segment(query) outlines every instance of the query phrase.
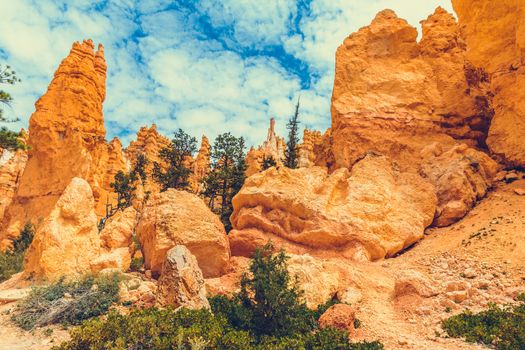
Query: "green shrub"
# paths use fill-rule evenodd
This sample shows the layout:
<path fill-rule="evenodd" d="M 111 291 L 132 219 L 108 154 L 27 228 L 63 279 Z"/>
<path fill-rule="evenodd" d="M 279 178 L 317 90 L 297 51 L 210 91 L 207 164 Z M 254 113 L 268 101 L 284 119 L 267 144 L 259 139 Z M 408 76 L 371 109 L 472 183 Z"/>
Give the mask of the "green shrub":
<path fill-rule="evenodd" d="M 20 141 L 20 133 L 11 131 L 5 127 L 1 127 L 0 130 L 0 148 L 11 150 L 25 149 L 26 147 L 24 143 Z"/>
<path fill-rule="evenodd" d="M 61 350 L 86 349 L 94 350 L 117 349 L 166 350 L 170 349 L 267 350 L 318 350 L 380 350 L 383 346 L 379 343 L 349 343 L 347 332 L 333 329 L 318 329 L 317 319 L 334 301 L 322 305 L 316 310 L 309 310 L 300 299 L 300 292 L 296 283 L 292 283 L 286 268 L 286 258 L 283 253 L 273 254 L 270 244 L 263 249 L 256 252 L 250 268 L 251 276 L 245 275 L 242 280 L 241 292 L 231 298 L 220 296 L 210 298 L 211 312 L 205 309 L 197 310 L 180 309 L 176 311 L 171 308 L 160 310 L 154 308 L 143 310 L 134 310 L 128 315 L 120 315 L 113 312 L 105 319 L 91 319 L 72 331 L 71 340 L 54 349 Z"/>
<path fill-rule="evenodd" d="M 31 243 L 34 235 L 34 227 L 28 222 L 24 227 L 19 236 L 13 243 L 12 249 L 3 253 L 0 253 L 0 283 L 8 279 L 13 275 L 23 270 L 23 264 L 25 252 Z"/>
<path fill-rule="evenodd" d="M 453 316 L 443 321 L 442 327 L 450 337 L 463 338 L 469 342 L 474 342 L 488 345 L 492 345 L 501 350 L 521 349 L 525 349 L 525 294 L 519 297 L 520 304 L 513 306 L 507 306 L 499 307 L 495 305 L 490 305 L 488 309 L 478 313 L 474 313 L 467 311 L 455 316 Z"/>
<path fill-rule="evenodd" d="M 17 325 L 26 330 L 57 323 L 68 324 L 78 324 L 82 321 L 107 312 L 112 304 L 118 300 L 119 286 L 120 279 L 118 274 L 103 276 L 87 276 L 78 281 L 67 282 L 62 278 L 57 282 L 48 286 L 34 288 L 29 295 L 15 309 L 12 318 Z"/>

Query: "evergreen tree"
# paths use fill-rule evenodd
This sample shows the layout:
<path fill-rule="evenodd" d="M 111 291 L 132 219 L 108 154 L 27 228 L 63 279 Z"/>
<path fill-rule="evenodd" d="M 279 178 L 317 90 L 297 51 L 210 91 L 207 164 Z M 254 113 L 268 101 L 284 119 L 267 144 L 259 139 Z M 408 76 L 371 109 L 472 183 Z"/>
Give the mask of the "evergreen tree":
<path fill-rule="evenodd" d="M 145 170 L 146 166 L 150 163 L 146 156 L 142 153 L 140 153 L 137 158 L 136 162 L 132 171 L 134 173 L 141 178 L 143 184 L 144 183 L 145 183 L 147 178 L 146 169 Z"/>
<path fill-rule="evenodd" d="M 161 186 L 161 191 L 165 191 L 169 188 L 187 190 L 189 186 L 189 179 L 191 171 L 188 167 L 187 161 L 197 150 L 197 139 L 187 134 L 180 128 L 175 134 L 170 146 L 162 149 L 159 155 L 168 165 L 167 169 L 163 170 L 159 163 L 154 162 L 153 177 Z"/>
<path fill-rule="evenodd" d="M 1 127 L 0 130 L 0 148 L 12 150 L 23 149 L 27 148 L 26 147 L 24 143 L 20 141 L 20 133 L 11 131 L 9 130 L 5 127 Z"/>
<path fill-rule="evenodd" d="M 229 133 L 218 135 L 211 150 L 212 166 L 212 170 L 203 180 L 204 190 L 201 194 L 209 199 L 209 205 L 212 210 L 219 215 L 227 231 L 231 230 L 231 224 L 229 219 L 233 211 L 232 199 L 236 195 L 243 185 L 245 178 L 246 165 L 245 158 L 245 146 L 244 139 L 235 137 Z"/>
<path fill-rule="evenodd" d="M 133 171 L 127 174 L 122 171 L 118 171 L 114 178 L 114 182 L 110 183 L 110 187 L 114 189 L 117 194 L 117 209 L 124 209 L 132 205 L 133 193 L 136 189 L 135 181 L 137 180 L 137 176 Z M 111 216 L 111 212 L 109 216 Z"/>
<path fill-rule="evenodd" d="M 276 166 L 277 164 L 273 156 L 268 156 L 264 155 L 262 160 L 261 163 L 261 168 L 263 171 Z"/>
<path fill-rule="evenodd" d="M 290 119 L 287 125 L 287 128 L 289 131 L 287 143 L 287 147 L 285 153 L 285 165 L 289 168 L 295 169 L 298 165 L 298 155 L 299 133 L 298 127 L 299 123 L 299 112 L 300 102 L 298 99 L 297 103 L 294 116 Z"/>
<path fill-rule="evenodd" d="M 9 65 L 3 66 L 0 65 L 0 84 L 6 84 L 13 85 L 21 81 L 16 75 L 16 72 L 12 70 Z M 0 103 L 5 105 L 10 106 L 13 100 L 12 96 L 8 93 L 0 89 Z M 3 115 L 3 111 L 0 107 L 0 122 L 5 122 L 9 121 Z"/>

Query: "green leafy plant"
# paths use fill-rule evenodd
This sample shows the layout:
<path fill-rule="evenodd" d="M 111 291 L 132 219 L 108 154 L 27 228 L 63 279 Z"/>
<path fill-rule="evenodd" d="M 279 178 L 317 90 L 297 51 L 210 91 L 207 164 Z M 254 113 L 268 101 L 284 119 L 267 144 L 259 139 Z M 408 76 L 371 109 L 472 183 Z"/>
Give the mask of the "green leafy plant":
<path fill-rule="evenodd" d="M 516 305 L 509 305 L 500 307 L 493 304 L 486 310 L 478 313 L 474 313 L 467 311 L 449 318 L 442 322 L 442 327 L 450 337 L 463 338 L 469 342 L 474 342 L 496 347 L 500 350 L 525 349 L 525 295 L 521 295 L 518 299 L 519 303 Z"/>
<path fill-rule="evenodd" d="M 13 275 L 23 270 L 23 264 L 25 252 L 32 242 L 34 234 L 34 227 L 31 223 L 27 223 L 22 230 L 18 238 L 13 241 L 11 249 L 10 249 L 3 253 L 0 253 L 0 283 L 8 279 Z"/>
<path fill-rule="evenodd" d="M 18 304 L 13 313 L 12 319 L 17 325 L 26 330 L 58 323 L 67 324 L 77 324 L 86 319 L 106 313 L 112 304 L 118 301 L 119 286 L 120 278 L 118 274 L 113 275 L 87 276 L 77 281 L 67 282 L 63 278 L 48 286 L 34 288 L 31 292 L 22 302 Z"/>

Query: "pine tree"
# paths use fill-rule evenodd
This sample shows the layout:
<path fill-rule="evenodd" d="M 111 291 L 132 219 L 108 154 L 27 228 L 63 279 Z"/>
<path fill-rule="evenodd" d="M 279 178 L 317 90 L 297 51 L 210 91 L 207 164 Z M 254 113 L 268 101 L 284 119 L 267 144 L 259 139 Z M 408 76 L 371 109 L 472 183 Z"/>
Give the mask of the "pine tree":
<path fill-rule="evenodd" d="M 136 189 L 135 181 L 137 180 L 137 176 L 133 171 L 127 174 L 122 171 L 118 171 L 114 178 L 114 182 L 110 183 L 110 187 L 114 189 L 117 194 L 117 208 L 122 210 L 132 205 L 133 194 Z"/>
<path fill-rule="evenodd" d="M 183 190 L 187 190 L 189 187 L 189 179 L 191 172 L 188 166 L 188 158 L 192 156 L 197 150 L 197 139 L 187 134 L 180 128 L 175 134 L 170 146 L 162 149 L 159 155 L 168 165 L 165 170 L 156 161 L 154 164 L 153 173 L 153 177 L 161 186 L 161 191 L 165 191 L 169 188 L 173 188 Z"/>
<path fill-rule="evenodd" d="M 299 137 L 298 133 L 299 117 L 299 112 L 300 102 L 298 99 L 297 103 L 294 116 L 290 119 L 287 125 L 287 128 L 289 131 L 287 143 L 287 147 L 285 153 L 285 166 L 293 169 L 297 168 L 298 164 L 298 151 Z"/>
<path fill-rule="evenodd" d="M 229 133 L 218 135 L 211 150 L 212 165 L 212 169 L 208 175 L 203 179 L 204 189 L 201 194 L 209 199 L 209 205 L 212 210 L 219 215 L 227 231 L 231 230 L 231 224 L 229 219 L 233 211 L 232 199 L 241 188 L 245 179 L 246 164 L 245 159 L 245 146 L 244 139 L 235 137 Z"/>
<path fill-rule="evenodd" d="M 141 178 L 143 184 L 144 183 L 145 183 L 147 178 L 146 167 L 149 163 L 149 161 L 146 156 L 142 153 L 141 152 L 138 156 L 132 171 L 134 173 Z"/>
<path fill-rule="evenodd" d="M 6 84 L 13 85 L 17 83 L 22 81 L 16 76 L 16 72 L 12 70 L 8 64 L 7 66 L 0 66 L 0 84 Z M 13 100 L 12 96 L 8 93 L 0 89 L 0 103 L 5 105 L 10 106 Z M 3 111 L 0 107 L 0 122 L 17 121 L 15 120 L 7 120 L 3 115 Z"/>
<path fill-rule="evenodd" d="M 276 166 L 277 164 L 273 156 L 268 156 L 264 155 L 262 160 L 261 163 L 261 168 L 263 171 Z"/>

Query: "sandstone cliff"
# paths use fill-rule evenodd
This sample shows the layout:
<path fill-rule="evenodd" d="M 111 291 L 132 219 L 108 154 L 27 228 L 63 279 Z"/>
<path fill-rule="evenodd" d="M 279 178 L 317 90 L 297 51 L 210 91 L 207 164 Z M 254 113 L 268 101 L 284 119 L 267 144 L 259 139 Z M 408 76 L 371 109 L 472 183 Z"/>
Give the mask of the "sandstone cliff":
<path fill-rule="evenodd" d="M 106 67 L 102 44 L 95 53 L 93 42 L 89 40 L 81 43 L 75 43 L 69 54 L 59 66 L 47 91 L 36 103 L 36 110 L 30 118 L 29 133 L 29 157 L 25 170 L 20 178 L 18 188 L 10 206 L 6 211 L 0 231 L 0 240 L 5 240 L 10 237 L 15 237 L 25 222 L 31 220 L 35 222 L 47 216 L 74 176 L 86 179 L 92 186 L 96 201 L 99 205 L 99 215 L 104 214 L 104 205 L 110 193 L 109 183 L 114 173 L 125 166 L 120 144 L 117 140 L 109 144 L 104 140 L 105 132 L 102 111 L 102 104 L 105 98 Z"/>
<path fill-rule="evenodd" d="M 460 22 L 462 34 L 467 46 L 466 56 L 484 79 L 490 81 L 490 93 L 495 114 L 489 130 L 487 143 L 491 151 L 498 156 L 510 166 L 525 166 L 525 143 L 522 138 L 525 132 L 525 2 L 518 0 L 504 0 L 500 1 L 480 0 L 453 0 L 452 2 Z"/>

